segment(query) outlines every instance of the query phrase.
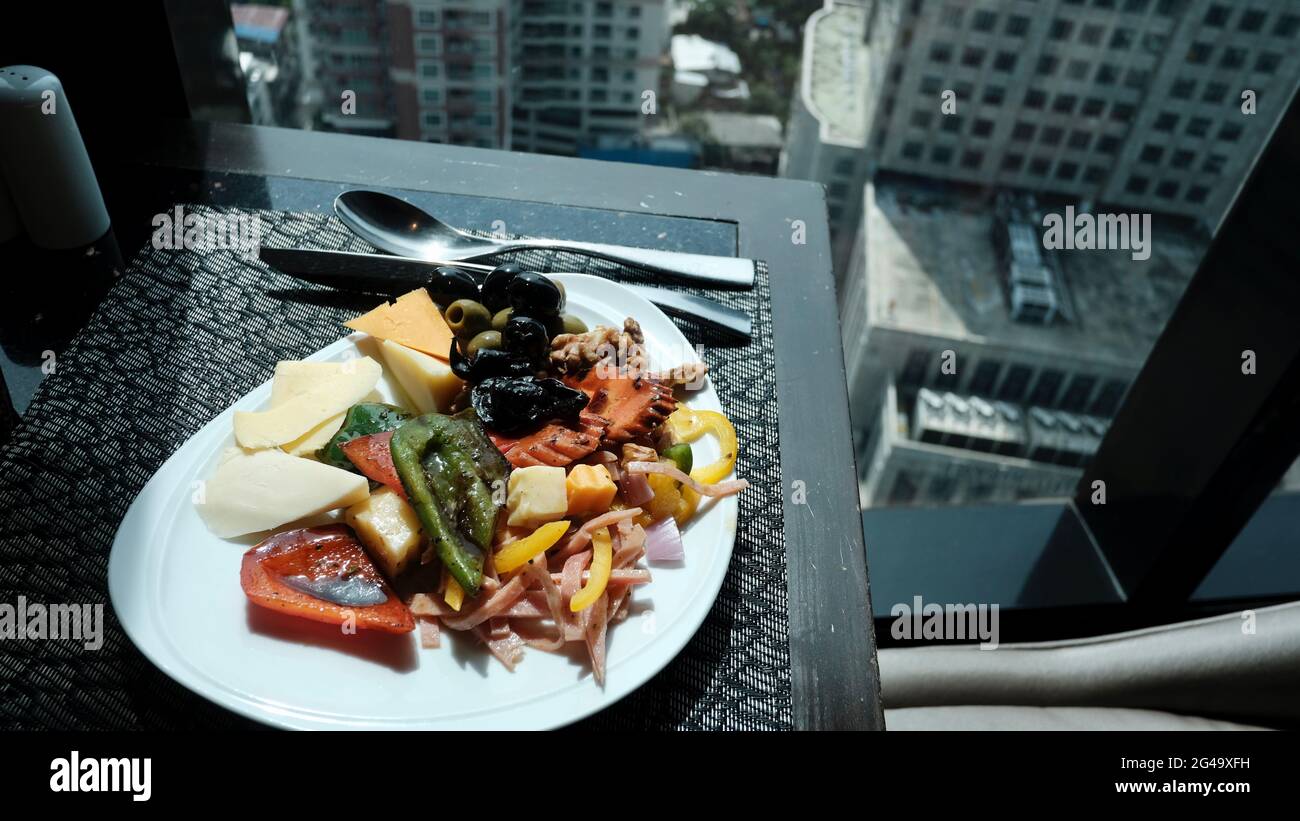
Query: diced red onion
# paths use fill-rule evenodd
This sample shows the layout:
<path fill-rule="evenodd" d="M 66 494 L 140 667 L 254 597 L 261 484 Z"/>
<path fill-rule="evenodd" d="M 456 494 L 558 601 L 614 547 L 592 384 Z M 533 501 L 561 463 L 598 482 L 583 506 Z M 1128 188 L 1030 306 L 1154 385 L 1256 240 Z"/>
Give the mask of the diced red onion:
<path fill-rule="evenodd" d="M 685 559 L 684 546 L 675 519 L 670 515 L 645 527 L 646 538 L 645 547 L 647 559 L 652 562 L 660 562 L 681 561 Z"/>

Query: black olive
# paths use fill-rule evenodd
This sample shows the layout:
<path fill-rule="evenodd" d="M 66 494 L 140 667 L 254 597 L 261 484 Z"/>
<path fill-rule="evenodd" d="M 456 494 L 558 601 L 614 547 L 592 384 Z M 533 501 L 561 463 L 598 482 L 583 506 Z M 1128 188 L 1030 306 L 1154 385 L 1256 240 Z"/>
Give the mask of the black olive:
<path fill-rule="evenodd" d="M 534 372 L 534 366 L 520 356 L 498 349 L 479 349 L 470 363 L 468 381 L 476 383 L 488 378 L 511 376 L 528 376 Z"/>
<path fill-rule="evenodd" d="M 589 403 L 586 393 L 568 387 L 556 379 L 528 377 L 491 377 L 479 382 L 472 391 L 471 402 L 480 420 L 489 428 L 504 434 L 519 433 L 552 419 L 567 419 L 575 417 Z"/>
<path fill-rule="evenodd" d="M 435 268 L 434 273 L 426 288 L 432 301 L 442 306 L 446 306 L 459 299 L 479 300 L 479 289 L 473 277 L 463 270 L 447 266 Z"/>
<path fill-rule="evenodd" d="M 548 318 L 558 314 L 562 300 L 561 292 L 554 282 L 539 273 L 529 271 L 518 274 L 508 285 L 509 305 L 520 314 L 541 318 Z"/>
<path fill-rule="evenodd" d="M 457 340 L 453 338 L 450 345 L 448 361 L 451 369 L 456 376 L 463 380 L 470 380 L 471 372 L 470 362 L 461 354 Z"/>
<path fill-rule="evenodd" d="M 501 335 L 503 346 L 506 350 L 519 356 L 539 367 L 544 364 L 550 347 L 550 335 L 544 325 L 535 319 L 522 316 L 515 316 L 508 321 Z"/>
<path fill-rule="evenodd" d="M 509 306 L 508 287 L 511 281 L 524 270 L 519 265 L 512 263 L 506 263 L 496 267 L 487 275 L 481 290 L 481 301 L 491 311 L 495 313 Z"/>

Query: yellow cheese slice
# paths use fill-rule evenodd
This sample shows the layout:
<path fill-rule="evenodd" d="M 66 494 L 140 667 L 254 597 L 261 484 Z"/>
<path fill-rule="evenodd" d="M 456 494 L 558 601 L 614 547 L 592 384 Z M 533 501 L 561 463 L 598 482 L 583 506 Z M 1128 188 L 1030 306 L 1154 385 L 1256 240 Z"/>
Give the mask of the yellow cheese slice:
<path fill-rule="evenodd" d="M 341 427 L 346 416 L 346 410 L 328 419 L 297 439 L 282 446 L 283 450 L 295 456 L 314 457 L 315 453 L 325 446 Z M 359 401 L 364 402 L 384 402 L 383 396 L 376 391 L 372 391 Z"/>
<path fill-rule="evenodd" d="M 446 363 L 424 353 L 399 344 L 390 340 L 383 340 L 381 347 L 381 352 L 385 363 L 419 413 L 446 412 L 464 384 L 451 370 Z"/>
<path fill-rule="evenodd" d="M 238 452 L 227 455 L 211 478 L 205 481 L 202 495 L 196 506 L 201 518 L 215 535 L 225 538 L 266 530 L 308 516 L 358 504 L 369 496 L 369 484 L 365 477 L 318 462 L 297 457 L 272 449 L 251 452 Z"/>
<path fill-rule="evenodd" d="M 368 313 L 345 323 L 348 328 L 366 333 L 378 339 L 389 340 L 444 360 L 448 358 L 452 334 L 426 290 L 421 288 L 401 296 L 392 304 L 383 304 Z"/>
<path fill-rule="evenodd" d="M 373 390 L 382 372 L 380 364 L 367 356 L 344 363 L 338 374 L 313 384 L 301 393 L 266 411 L 254 412 L 235 412 L 234 426 L 237 443 L 246 448 L 264 448 L 280 446 L 298 439 L 327 420 L 345 411 Z"/>

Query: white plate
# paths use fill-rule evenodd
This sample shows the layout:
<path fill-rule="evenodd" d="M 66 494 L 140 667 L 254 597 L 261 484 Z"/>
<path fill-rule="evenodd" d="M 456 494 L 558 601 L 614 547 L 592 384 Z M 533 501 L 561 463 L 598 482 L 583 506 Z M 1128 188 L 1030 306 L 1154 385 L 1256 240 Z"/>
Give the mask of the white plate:
<path fill-rule="evenodd" d="M 541 729 L 563 725 L 605 708 L 648 680 L 677 655 L 706 617 L 725 577 L 735 537 L 737 502 L 732 496 L 707 505 L 684 531 L 686 561 L 679 565 L 652 567 L 653 582 L 634 591 L 632 615 L 609 631 L 607 681 L 603 689 L 592 680 L 585 655 L 569 657 L 532 650 L 511 674 L 470 638 L 446 635 L 441 650 L 420 650 L 416 634 L 392 637 L 361 632 L 347 637 L 337 628 L 273 613 L 248 604 L 238 581 L 242 554 L 261 537 L 221 540 L 208 532 L 190 500 L 197 481 L 210 476 L 222 451 L 233 445 L 232 416 L 236 410 L 256 410 L 268 403 L 271 384 L 268 380 L 213 419 L 166 461 L 129 508 L 115 539 L 109 562 L 109 593 L 118 618 L 130 638 L 155 665 L 186 687 L 216 703 L 255 720 L 291 729 Z M 570 311 L 588 323 L 620 326 L 624 317 L 635 316 L 645 331 L 652 367 L 664 368 L 697 358 L 680 332 L 659 309 L 613 282 L 588 275 L 562 274 Z M 307 358 L 320 362 L 373 352 L 373 339 L 354 333 Z M 711 383 L 688 398 L 692 408 L 722 410 Z M 711 436 L 697 445 L 696 464 L 706 464 L 719 456 Z M 386 373 L 378 388 L 390 400 L 402 400 Z"/>

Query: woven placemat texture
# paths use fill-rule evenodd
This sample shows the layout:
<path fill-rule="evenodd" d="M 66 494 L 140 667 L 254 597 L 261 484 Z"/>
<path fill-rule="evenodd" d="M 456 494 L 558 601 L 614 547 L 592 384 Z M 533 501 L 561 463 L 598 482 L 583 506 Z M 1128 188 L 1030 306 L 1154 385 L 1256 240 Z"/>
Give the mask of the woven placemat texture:
<path fill-rule="evenodd" d="M 192 251 L 144 248 L 43 382 L 16 432 L 0 453 L 0 602 L 104 604 L 104 646 L 92 652 L 76 641 L 0 640 L 0 729 L 186 729 L 258 726 L 209 703 L 175 683 L 146 660 L 123 634 L 108 602 L 106 572 L 113 537 L 130 503 L 161 464 L 209 419 L 269 377 L 276 360 L 302 358 L 345 335 L 340 322 L 374 305 L 375 299 L 314 288 L 229 250 Z M 676 321 L 691 342 L 700 346 L 718 393 L 739 434 L 741 475 L 753 484 L 740 498 L 739 530 L 726 581 L 708 619 L 682 653 L 660 674 L 621 702 L 575 726 L 584 729 L 785 729 L 791 726 L 786 578 L 777 429 L 775 366 L 767 273 L 761 265 L 753 291 L 686 289 L 746 310 L 754 322 L 754 338 L 745 346 L 686 319 Z M 257 215 L 267 245 L 373 251 L 330 216 L 186 206 L 187 213 Z M 531 252 L 509 257 L 537 270 L 597 273 L 628 282 L 646 279 L 618 265 L 570 254 Z"/>

